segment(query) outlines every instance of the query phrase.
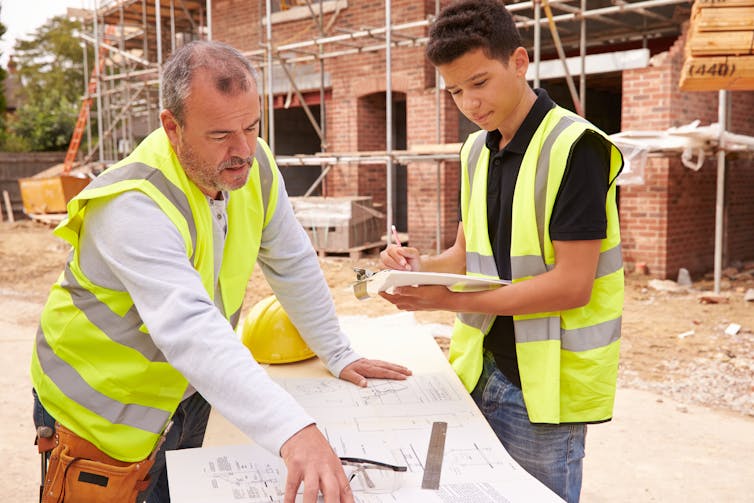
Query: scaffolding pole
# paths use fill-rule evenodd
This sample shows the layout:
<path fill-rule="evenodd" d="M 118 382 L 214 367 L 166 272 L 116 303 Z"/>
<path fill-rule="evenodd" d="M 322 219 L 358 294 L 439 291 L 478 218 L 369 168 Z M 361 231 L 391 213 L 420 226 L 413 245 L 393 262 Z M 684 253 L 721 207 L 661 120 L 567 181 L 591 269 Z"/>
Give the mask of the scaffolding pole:
<path fill-rule="evenodd" d="M 721 280 L 724 214 L 725 180 L 726 165 L 725 136 L 727 121 L 727 91 L 722 90 L 718 92 L 718 117 L 720 133 L 718 141 L 717 160 L 716 196 L 715 213 L 714 265 L 714 291 L 716 295 L 720 293 Z"/>
<path fill-rule="evenodd" d="M 103 72 L 98 72 L 96 89 L 97 95 L 97 110 L 98 150 L 99 163 L 102 163 L 104 159 L 103 144 L 103 125 L 102 121 L 103 117 L 102 110 L 102 83 L 99 75 Z M 94 0 L 94 10 L 93 23 L 96 43 L 95 48 L 95 68 L 100 68 L 100 55 L 99 44 L 101 40 L 98 19 L 98 0 Z"/>
<path fill-rule="evenodd" d="M 392 85 L 391 36 L 392 32 L 391 27 L 391 0 L 386 0 L 385 5 L 385 50 L 386 72 L 386 91 L 385 96 L 386 100 L 386 149 L 387 153 L 386 168 L 386 242 L 391 243 L 393 235 L 391 231 L 393 224 L 393 173 L 394 169 L 392 155 L 393 146 L 392 125 L 393 125 L 392 114 L 393 105 L 392 100 Z"/>
<path fill-rule="evenodd" d="M 266 16 L 266 44 L 267 76 L 268 120 L 268 143 L 273 157 L 276 151 L 275 146 L 274 111 L 273 72 L 273 55 L 271 17 L 271 0 L 265 0 Z"/>
<path fill-rule="evenodd" d="M 160 0 L 155 0 L 156 7 L 155 12 L 156 22 L 155 20 L 156 28 L 157 60 L 157 65 L 158 69 L 162 69 L 162 46 L 161 13 L 161 7 Z M 162 72 L 158 71 L 158 107 L 161 111 L 163 107 L 162 78 Z"/>
<path fill-rule="evenodd" d="M 440 254 L 442 250 L 441 242 L 442 236 L 442 172 L 445 165 L 443 161 L 437 160 L 435 164 L 436 170 L 436 192 L 437 196 L 436 203 L 436 220 L 435 239 L 436 243 L 435 250 L 436 254 Z M 436 105 L 435 143 L 440 144 L 442 140 L 441 124 L 441 116 L 442 105 L 440 83 L 440 75 L 439 70 L 435 67 L 435 107 Z M 435 0 L 435 17 L 439 16 L 440 8 L 440 0 Z"/>

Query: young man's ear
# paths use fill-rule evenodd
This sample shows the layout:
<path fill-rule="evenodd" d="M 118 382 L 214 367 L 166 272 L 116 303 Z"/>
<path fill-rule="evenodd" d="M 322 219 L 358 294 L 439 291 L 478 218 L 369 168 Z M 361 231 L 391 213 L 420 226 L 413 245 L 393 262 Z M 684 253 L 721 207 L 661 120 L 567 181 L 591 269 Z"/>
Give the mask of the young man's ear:
<path fill-rule="evenodd" d="M 529 63 L 529 58 L 527 50 L 523 47 L 519 47 L 515 49 L 511 57 L 511 60 L 514 65 L 517 77 L 525 78 L 528 69 Z"/>
<path fill-rule="evenodd" d="M 168 137 L 171 144 L 174 146 L 180 143 L 180 126 L 174 115 L 168 110 L 162 110 L 160 113 L 160 119 L 162 126 Z"/>

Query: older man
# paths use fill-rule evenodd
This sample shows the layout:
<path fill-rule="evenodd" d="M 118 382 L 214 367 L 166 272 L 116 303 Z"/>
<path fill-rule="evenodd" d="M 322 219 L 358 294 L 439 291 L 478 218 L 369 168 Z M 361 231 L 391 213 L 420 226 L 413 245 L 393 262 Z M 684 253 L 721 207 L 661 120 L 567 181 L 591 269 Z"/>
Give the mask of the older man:
<path fill-rule="evenodd" d="M 285 502 L 292 502 L 302 481 L 305 501 L 315 501 L 320 491 L 327 502 L 354 501 L 341 464 L 310 416 L 264 372 L 234 334 L 248 280 L 256 261 L 304 339 L 336 376 L 365 387 L 367 377 L 403 379 L 411 373 L 405 367 L 358 357 L 339 327 L 330 295 L 307 236 L 293 215 L 282 180 L 268 147 L 258 137 L 261 106 L 252 66 L 237 50 L 217 42 L 193 42 L 177 50 L 164 67 L 162 127 L 148 136 L 131 155 L 103 173 L 70 203 L 68 217 L 55 232 L 73 245 L 73 251 L 61 277 L 53 287 L 41 318 L 31 369 L 35 393 L 35 424 L 52 426 L 57 421 L 62 446 L 53 452 L 44 495 L 79 498 L 75 501 L 128 501 L 169 502 L 164 450 L 201 446 L 211 405 L 261 445 L 282 456 L 288 469 Z M 105 492 L 120 485 L 123 492 Z"/>

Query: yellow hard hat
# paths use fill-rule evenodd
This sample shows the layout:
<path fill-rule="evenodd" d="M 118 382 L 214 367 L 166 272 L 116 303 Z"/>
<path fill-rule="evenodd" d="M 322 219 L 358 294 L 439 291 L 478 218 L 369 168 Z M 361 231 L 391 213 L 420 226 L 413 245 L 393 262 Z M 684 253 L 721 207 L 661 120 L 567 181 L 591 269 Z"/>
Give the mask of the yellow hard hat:
<path fill-rule="evenodd" d="M 263 299 L 254 305 L 244 322 L 241 337 L 242 342 L 251 352 L 256 361 L 260 363 L 289 363 L 304 360 L 316 355 L 303 340 L 276 297 L 272 295 Z"/>

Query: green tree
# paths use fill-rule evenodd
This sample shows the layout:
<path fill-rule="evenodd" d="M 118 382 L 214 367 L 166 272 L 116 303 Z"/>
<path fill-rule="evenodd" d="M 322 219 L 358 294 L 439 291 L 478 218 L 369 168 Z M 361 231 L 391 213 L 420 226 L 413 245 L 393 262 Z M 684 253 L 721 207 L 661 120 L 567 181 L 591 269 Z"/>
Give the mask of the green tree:
<path fill-rule="evenodd" d="M 26 146 L 31 151 L 51 151 L 67 149 L 76 122 L 78 107 L 72 103 L 56 89 L 52 89 L 47 95 L 40 96 L 28 101 L 18 110 L 15 118 L 10 126 L 17 150 Z"/>
<path fill-rule="evenodd" d="M 14 49 L 14 56 L 18 69 L 18 76 L 22 84 L 21 99 L 22 103 L 15 118 L 9 126 L 10 133 L 8 143 L 27 146 L 30 151 L 66 150 L 71 137 L 77 117 L 84 85 L 84 73 L 83 54 L 78 36 L 81 26 L 79 21 L 61 15 L 50 19 L 33 33 L 31 40 L 17 40 Z M 89 57 L 87 61 L 92 62 L 94 57 Z"/>

